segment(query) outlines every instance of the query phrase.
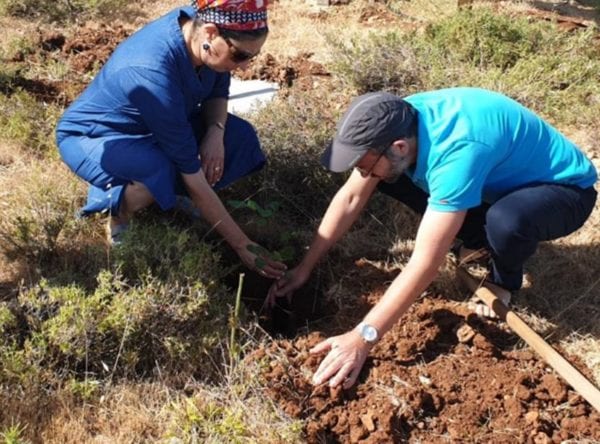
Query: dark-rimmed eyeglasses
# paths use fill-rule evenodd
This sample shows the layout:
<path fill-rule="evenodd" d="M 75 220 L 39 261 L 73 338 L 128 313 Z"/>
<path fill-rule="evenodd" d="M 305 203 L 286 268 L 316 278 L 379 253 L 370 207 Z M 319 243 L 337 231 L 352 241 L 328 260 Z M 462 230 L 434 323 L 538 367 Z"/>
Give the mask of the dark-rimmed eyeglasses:
<path fill-rule="evenodd" d="M 258 55 L 258 53 L 250 53 L 241 49 L 234 44 L 230 38 L 223 37 L 229 47 L 231 60 L 236 63 L 241 63 L 249 61 Z"/>
<path fill-rule="evenodd" d="M 367 168 L 360 167 L 356 166 L 354 167 L 358 170 L 362 177 L 369 177 L 372 173 L 373 170 L 382 157 L 383 157 L 388 150 L 388 147 L 380 152 L 379 152 L 376 157 L 374 162 Z"/>

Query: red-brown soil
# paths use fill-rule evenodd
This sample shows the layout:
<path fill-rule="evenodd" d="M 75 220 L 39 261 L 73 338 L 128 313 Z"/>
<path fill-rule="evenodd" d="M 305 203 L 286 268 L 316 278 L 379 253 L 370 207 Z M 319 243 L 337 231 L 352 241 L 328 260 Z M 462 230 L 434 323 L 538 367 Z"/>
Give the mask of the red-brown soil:
<path fill-rule="evenodd" d="M 235 76 L 243 80 L 258 79 L 277 83 L 281 86 L 290 87 L 294 84 L 297 79 L 309 79 L 313 76 L 328 76 L 330 75 L 322 65 L 311 60 L 312 54 L 302 52 L 293 57 L 289 57 L 281 61 L 277 60 L 274 56 L 268 53 L 260 56 L 244 71 L 239 70 L 235 72 Z"/>
<path fill-rule="evenodd" d="M 331 389 L 325 385 L 315 387 L 309 382 L 322 357 L 309 355 L 308 350 L 325 337 L 340 333 L 352 327 L 381 295 L 390 276 L 375 276 L 371 271 L 362 269 L 352 275 L 356 282 L 375 284 L 373 289 L 358 291 L 358 305 L 346 308 L 319 326 L 319 330 L 297 336 L 295 340 L 277 340 L 266 349 L 257 351 L 251 358 L 264 360 L 267 364 L 263 375 L 268 395 L 293 417 L 304 420 L 307 441 L 311 443 L 330 443 L 449 442 L 539 443 L 562 442 L 566 440 L 600 439 L 600 415 L 529 349 L 517 349 L 518 338 L 509 332 L 502 323 L 481 320 L 470 313 L 465 304 L 436 297 L 426 297 L 416 302 L 398 324 L 375 346 L 366 362 L 357 384 L 351 390 Z"/>
<path fill-rule="evenodd" d="M 8 61 L 19 70 L 20 65 L 38 64 L 42 66 L 54 61 L 64 63 L 68 66 L 67 78 L 59 80 L 47 78 L 43 75 L 33 78 L 17 75 L 10 85 L 0 84 L 0 91 L 8 95 L 17 88 L 21 88 L 33 95 L 40 101 L 61 103 L 67 105 L 83 90 L 89 81 L 89 75 L 103 65 L 119 43 L 128 37 L 131 32 L 120 25 L 111 26 L 102 24 L 95 24 L 80 28 L 77 35 L 69 37 L 60 32 L 50 32 L 40 31 L 32 48 L 22 49 L 12 54 Z M 326 77 L 330 75 L 321 64 L 310 60 L 312 53 L 300 53 L 279 61 L 271 54 L 260 55 L 245 71 L 237 70 L 234 75 L 242 80 L 257 79 L 278 83 L 282 87 L 290 87 L 295 84 L 303 89 L 310 89 L 315 77 Z"/>
<path fill-rule="evenodd" d="M 60 103 L 65 105 L 71 102 L 85 87 L 89 81 L 89 75 L 102 66 L 119 43 L 129 36 L 130 32 L 120 25 L 111 26 L 102 24 L 91 24 L 85 27 L 79 28 L 77 35 L 69 36 L 57 31 L 48 32 L 40 30 L 32 47 L 21 49 L 11 55 L 10 62 L 19 73 L 22 67 L 45 66 L 53 62 L 63 63 L 67 65 L 66 75 L 64 79 L 56 79 L 39 72 L 35 78 L 31 78 L 31 74 L 24 76 L 17 75 L 10 85 L 0 85 L 0 90 L 7 95 L 19 87 L 33 95 L 38 101 Z"/>

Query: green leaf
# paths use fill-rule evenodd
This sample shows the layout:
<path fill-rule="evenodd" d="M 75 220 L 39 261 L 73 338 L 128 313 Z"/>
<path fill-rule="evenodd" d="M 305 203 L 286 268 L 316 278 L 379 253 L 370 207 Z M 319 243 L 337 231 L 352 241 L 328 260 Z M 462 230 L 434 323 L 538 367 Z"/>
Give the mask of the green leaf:
<path fill-rule="evenodd" d="M 286 246 L 277 252 L 281 258 L 281 261 L 288 261 L 292 260 L 295 256 L 295 251 L 294 247 L 290 246 Z"/>
<path fill-rule="evenodd" d="M 257 210 L 258 214 L 262 217 L 266 219 L 266 218 L 270 218 L 275 213 L 271 210 L 267 210 L 259 207 Z"/>
<path fill-rule="evenodd" d="M 246 206 L 246 204 L 244 201 L 236 200 L 228 200 L 227 202 L 229 206 L 230 206 L 235 209 L 238 209 Z"/>
<path fill-rule="evenodd" d="M 258 203 L 252 200 L 248 200 L 246 203 L 246 206 L 250 209 L 254 210 L 254 211 L 258 212 L 261 207 L 258 204 Z"/>

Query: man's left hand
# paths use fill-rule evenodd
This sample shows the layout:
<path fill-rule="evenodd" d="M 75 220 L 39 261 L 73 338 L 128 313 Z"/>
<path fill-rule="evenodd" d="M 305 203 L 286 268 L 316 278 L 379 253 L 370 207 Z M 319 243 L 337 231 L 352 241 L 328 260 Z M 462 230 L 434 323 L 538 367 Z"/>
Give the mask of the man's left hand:
<path fill-rule="evenodd" d="M 329 384 L 332 388 L 342 383 L 344 388 L 348 389 L 354 384 L 367 357 L 371 346 L 364 341 L 356 330 L 352 330 L 342 335 L 329 338 L 313 347 L 309 352 L 313 354 L 328 352 L 326 356 L 313 376 L 313 384 L 318 385 L 323 383 L 329 380 Z"/>

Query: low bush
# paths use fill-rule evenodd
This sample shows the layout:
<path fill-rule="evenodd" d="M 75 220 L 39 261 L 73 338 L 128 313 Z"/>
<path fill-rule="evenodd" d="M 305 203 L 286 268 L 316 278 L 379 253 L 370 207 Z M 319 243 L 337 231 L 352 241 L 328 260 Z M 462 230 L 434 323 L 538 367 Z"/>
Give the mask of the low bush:
<path fill-rule="evenodd" d="M 19 333 L 25 338 L 20 341 L 11 340 L 9 335 L 2 341 L 1 379 L 6 380 L 18 374 L 21 384 L 23 376 L 39 369 L 42 362 L 45 370 L 60 380 L 60 375 L 72 375 L 75 382 L 89 379 L 104 380 L 123 376 L 138 377 L 151 376 L 156 369 L 176 379 L 180 375 L 184 379 L 193 375 L 206 380 L 220 370 L 213 363 L 219 361 L 228 333 L 228 321 L 233 297 L 223 286 L 208 287 L 200 282 L 182 285 L 166 284 L 148 275 L 144 284 L 128 286 L 122 279 L 106 270 L 99 275 L 97 288 L 91 292 L 75 285 L 65 286 L 55 285 L 43 280 L 36 286 L 20 293 L 15 309 L 22 320 Z M 2 309 L 2 329 L 13 328 L 14 320 Z M 90 387 L 74 384 L 73 388 L 84 394 L 91 394 Z"/>
<path fill-rule="evenodd" d="M 332 180 L 331 175 L 320 165 L 320 157 L 335 132 L 335 123 L 341 112 L 341 107 L 327 107 L 322 104 L 340 101 L 332 94 L 328 99 L 311 93 L 299 91 L 290 93 L 285 99 L 278 99 L 262 109 L 253 117 L 264 150 L 268 157 L 268 163 L 262 174 L 252 180 L 247 187 L 247 192 L 236 190 L 238 197 L 253 196 L 257 189 L 262 191 L 257 198 L 262 206 L 266 206 L 272 201 L 281 201 L 279 217 L 285 219 L 285 212 L 291 209 L 298 219 L 299 225 L 305 225 L 308 220 L 313 221 L 320 218 L 329 199 L 340 183 Z"/>
<path fill-rule="evenodd" d="M 151 220 L 141 220 L 134 221 L 124 236 L 122 245 L 112 250 L 112 264 L 131 282 L 139 282 L 144 280 L 146 276 L 151 276 L 166 282 L 193 283 L 201 282 L 205 286 L 215 286 L 223 277 L 231 272 L 222 262 L 220 256 L 206 239 L 206 233 L 191 227 L 183 228 Z"/>
<path fill-rule="evenodd" d="M 327 35 L 327 41 L 337 55 L 330 68 L 338 75 L 346 87 L 356 90 L 357 95 L 373 91 L 385 90 L 400 95 L 405 95 L 413 91 L 422 89 L 424 85 L 425 68 L 416 57 L 415 49 L 406 44 L 404 36 L 396 32 L 388 32 L 384 33 L 370 33 L 366 39 L 362 36 L 348 40 L 339 41 L 336 36 Z"/>
<path fill-rule="evenodd" d="M 82 184 L 63 167 L 49 169 L 50 165 L 59 166 L 47 160 L 44 164 L 32 161 L 29 165 L 14 169 L 3 175 L 0 180 L 3 190 L 0 194 L 0 251 L 11 260 L 27 261 L 29 265 L 41 265 L 56 257 L 61 245 L 69 246 L 81 231 L 85 231 L 85 224 L 73 218 L 83 195 Z"/>
<path fill-rule="evenodd" d="M 4 138 L 11 139 L 19 143 L 30 152 L 40 155 L 47 155 L 55 150 L 54 129 L 63 109 L 59 106 L 38 101 L 30 94 L 18 88 L 7 95 L 2 93 L 3 88 L 7 88 L 12 80 L 10 73 L 0 73 L 0 132 Z M 51 154 L 50 157 L 57 156 Z"/>

